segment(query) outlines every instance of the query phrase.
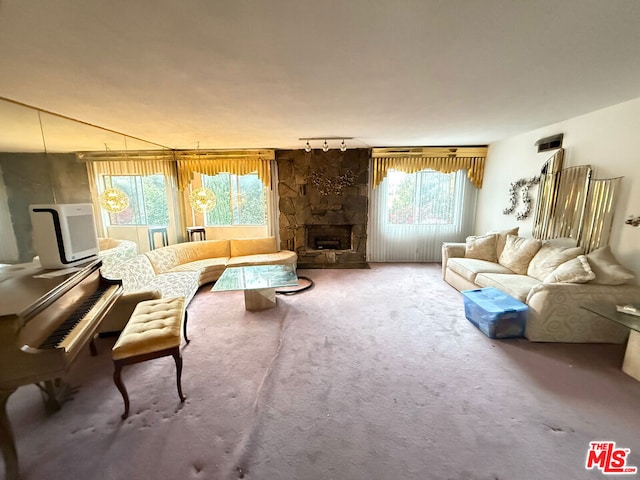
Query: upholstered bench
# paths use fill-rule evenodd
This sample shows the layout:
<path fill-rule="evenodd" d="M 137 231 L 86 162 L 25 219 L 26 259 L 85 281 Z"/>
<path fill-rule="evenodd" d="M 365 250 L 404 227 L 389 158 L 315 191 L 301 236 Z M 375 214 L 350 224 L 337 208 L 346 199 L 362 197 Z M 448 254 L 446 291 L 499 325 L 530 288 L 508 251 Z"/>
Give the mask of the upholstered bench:
<path fill-rule="evenodd" d="M 121 377 L 121 370 L 125 366 L 169 355 L 173 356 L 176 366 L 177 389 L 181 402 L 185 400 L 181 386 L 182 359 L 180 351 L 181 337 L 181 330 L 187 344 L 189 341 L 186 334 L 187 315 L 184 296 L 143 301 L 137 305 L 112 350 L 114 365 L 114 381 L 124 400 L 125 409 L 122 418 L 127 418 L 129 410 L 129 400 L 127 391 Z"/>

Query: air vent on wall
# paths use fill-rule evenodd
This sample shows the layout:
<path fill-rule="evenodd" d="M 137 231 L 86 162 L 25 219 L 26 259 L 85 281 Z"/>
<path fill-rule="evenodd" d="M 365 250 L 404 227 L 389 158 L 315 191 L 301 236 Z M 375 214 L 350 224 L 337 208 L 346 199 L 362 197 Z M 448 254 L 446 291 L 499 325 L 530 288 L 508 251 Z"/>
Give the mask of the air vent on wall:
<path fill-rule="evenodd" d="M 538 148 L 537 152 L 543 152 L 545 151 L 557 149 L 562 147 L 563 138 L 563 134 L 559 134 L 551 136 L 545 138 L 539 139 L 535 144 Z"/>

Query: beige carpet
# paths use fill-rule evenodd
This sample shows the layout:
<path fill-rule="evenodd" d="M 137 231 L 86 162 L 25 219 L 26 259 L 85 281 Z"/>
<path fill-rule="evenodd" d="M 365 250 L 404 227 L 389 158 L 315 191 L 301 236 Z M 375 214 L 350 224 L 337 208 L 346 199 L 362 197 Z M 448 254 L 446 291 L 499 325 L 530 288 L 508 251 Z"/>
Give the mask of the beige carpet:
<path fill-rule="evenodd" d="M 631 450 L 627 465 L 640 466 L 640 384 L 620 371 L 624 345 L 532 344 L 525 340 L 489 340 L 465 319 L 460 293 L 441 281 L 439 264 L 372 264 L 371 270 L 300 270 L 316 282 L 316 288 L 296 296 L 279 296 L 277 309 L 256 313 L 245 312 L 242 292 L 210 292 L 210 286 L 203 287 L 189 307 L 191 344 L 183 348 L 185 404 L 178 402 L 173 361 L 168 357 L 125 368 L 123 376 L 131 397 L 131 417 L 121 422 L 122 399 L 112 382 L 111 339 L 99 340 L 100 356 L 83 355 L 68 380 L 81 388 L 74 399 L 53 416 L 45 416 L 36 387 L 22 387 L 8 402 L 24 479 L 72 478 L 77 479 L 383 479 L 519 480 L 608 478 L 600 472 L 584 470 L 589 441 L 610 439 Z"/>

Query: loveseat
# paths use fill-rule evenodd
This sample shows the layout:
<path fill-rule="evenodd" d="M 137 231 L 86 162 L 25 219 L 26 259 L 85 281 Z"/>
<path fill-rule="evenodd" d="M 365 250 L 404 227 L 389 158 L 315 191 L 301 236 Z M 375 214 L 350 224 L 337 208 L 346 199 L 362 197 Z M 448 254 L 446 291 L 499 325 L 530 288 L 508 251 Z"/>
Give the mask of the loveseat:
<path fill-rule="evenodd" d="M 141 301 L 167 297 L 184 297 L 187 305 L 201 285 L 217 280 L 227 267 L 279 264 L 297 264 L 297 256 L 295 252 L 278 249 L 276 237 L 264 237 L 224 240 L 212 240 L 180 243 L 160 248 L 139 254 L 115 267 L 101 272 L 105 277 L 122 280 L 124 292 L 101 325 L 100 332 L 121 331 L 136 305 Z"/>
<path fill-rule="evenodd" d="M 634 280 L 634 274 L 618 263 L 608 247 L 603 247 L 584 256 L 581 248 L 557 242 L 523 238 L 517 235 L 517 229 L 478 236 L 468 237 L 466 243 L 444 243 L 442 249 L 442 267 L 443 279 L 458 290 L 494 287 L 527 304 L 528 310 L 525 332 L 525 338 L 535 342 L 617 343 L 624 343 L 628 336 L 628 329 L 583 308 L 583 305 L 600 303 L 615 304 L 640 303 L 640 287 L 629 283 Z"/>

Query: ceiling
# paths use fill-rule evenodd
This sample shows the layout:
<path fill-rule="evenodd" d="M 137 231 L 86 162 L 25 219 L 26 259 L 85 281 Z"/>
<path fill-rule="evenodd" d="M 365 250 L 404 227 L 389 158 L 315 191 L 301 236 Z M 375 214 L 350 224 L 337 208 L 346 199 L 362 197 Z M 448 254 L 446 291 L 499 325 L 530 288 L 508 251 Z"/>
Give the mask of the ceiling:
<path fill-rule="evenodd" d="M 347 142 L 348 147 L 447 145 L 482 145 L 640 96 L 640 2 L 636 0 L 275 0 L 56 0 L 0 0 L 0 96 L 172 148 L 303 148 L 301 137 L 355 137 Z M 61 126 L 69 120 L 43 116 L 57 127 L 40 126 L 36 114 L 12 103 L 0 109 L 0 150 L 23 151 L 42 149 L 43 133 L 49 150 L 115 148 L 108 140 L 91 136 L 99 130 L 83 126 L 80 131 Z"/>

